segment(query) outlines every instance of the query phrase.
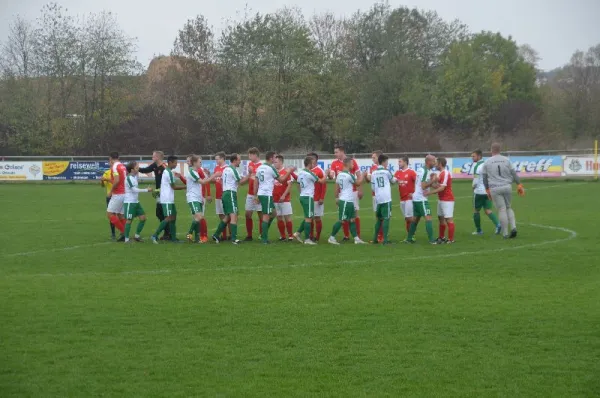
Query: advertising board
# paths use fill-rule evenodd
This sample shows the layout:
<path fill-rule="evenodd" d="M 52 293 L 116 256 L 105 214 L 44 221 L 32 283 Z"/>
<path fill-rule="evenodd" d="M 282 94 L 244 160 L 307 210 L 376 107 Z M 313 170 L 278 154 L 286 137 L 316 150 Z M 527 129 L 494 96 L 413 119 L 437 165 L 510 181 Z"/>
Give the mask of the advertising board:
<path fill-rule="evenodd" d="M 561 156 L 511 156 L 510 159 L 513 166 L 516 170 L 518 175 L 525 178 L 537 178 L 560 177 L 563 171 L 563 161 Z M 473 162 L 471 158 L 454 158 L 452 168 L 453 178 L 459 179 L 472 178 L 473 172 Z"/>
<path fill-rule="evenodd" d="M 30 162 L 20 162 L 0 161 L 0 181 L 22 181 L 43 180 L 42 166 L 42 162 L 38 161 Z"/>
<path fill-rule="evenodd" d="M 594 161 L 594 157 L 590 156 L 563 156 L 563 169 L 564 175 L 569 176 L 591 176 L 595 174 L 600 168 L 599 163 Z"/>

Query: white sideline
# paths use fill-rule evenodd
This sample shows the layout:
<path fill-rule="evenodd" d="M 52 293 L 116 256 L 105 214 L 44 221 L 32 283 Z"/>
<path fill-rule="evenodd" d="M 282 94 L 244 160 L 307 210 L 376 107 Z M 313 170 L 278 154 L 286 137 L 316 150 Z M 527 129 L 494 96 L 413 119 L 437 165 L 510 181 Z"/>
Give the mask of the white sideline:
<path fill-rule="evenodd" d="M 112 242 L 99 242 L 101 243 L 96 243 L 84 245 L 79 245 L 61 248 L 45 249 L 35 251 L 23 252 L 4 254 L 0 255 L 0 257 L 14 257 L 32 255 L 43 253 L 47 253 L 65 251 L 75 250 L 75 249 L 92 247 L 109 244 Z M 561 187 L 571 187 L 576 185 L 580 185 L 587 184 L 586 182 L 580 182 L 576 183 L 566 183 L 553 185 L 542 187 L 536 187 L 527 189 L 527 191 L 532 190 L 538 190 L 554 188 Z M 464 196 L 462 197 L 457 197 L 454 199 L 471 199 L 473 196 Z M 325 212 L 324 215 L 336 214 L 339 212 L 335 211 L 333 212 Z M 292 218 L 297 219 L 302 218 L 302 216 L 295 216 Z"/>
<path fill-rule="evenodd" d="M 8 275 L 7 278 L 31 277 L 61 277 L 84 276 L 104 276 L 127 275 L 150 275 L 169 274 L 185 272 L 191 272 L 196 273 L 214 271 L 235 271 L 254 270 L 295 268 L 330 265 L 330 262 L 314 262 L 310 263 L 288 264 L 278 265 L 252 266 L 227 266 L 216 268 L 190 268 L 168 269 L 142 270 L 126 271 L 113 273 L 99 272 L 75 273 L 56 273 Z M 548 225 L 534 224 L 525 224 L 537 228 L 561 231 L 569 234 L 568 237 L 510 247 L 505 247 L 494 249 L 486 250 L 486 253 L 512 251 L 566 242 L 577 238 L 577 232 L 566 228 Z M 463 252 L 432 255 L 406 257 L 402 257 L 402 260 L 420 260 L 459 257 L 469 255 L 480 255 L 482 251 L 463 251 Z M 385 257 L 377 260 L 378 264 L 384 263 L 397 262 L 398 258 Z M 368 262 L 368 260 L 351 260 L 343 262 L 343 265 L 352 264 L 360 264 Z"/>

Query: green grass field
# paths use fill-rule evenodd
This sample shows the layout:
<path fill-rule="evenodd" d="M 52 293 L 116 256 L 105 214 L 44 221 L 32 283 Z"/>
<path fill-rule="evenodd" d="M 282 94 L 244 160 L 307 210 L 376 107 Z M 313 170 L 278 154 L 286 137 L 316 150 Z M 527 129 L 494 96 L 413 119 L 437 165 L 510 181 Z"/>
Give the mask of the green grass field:
<path fill-rule="evenodd" d="M 0 184 L 2 209 L 0 223 L 0 397 L 183 396 L 557 396 L 600 396 L 600 255 L 597 200 L 600 195 L 600 184 L 588 182 L 526 182 L 527 197 L 513 201 L 519 225 L 519 238 L 507 242 L 491 234 L 492 224 L 484 219 L 485 237 L 474 237 L 469 183 L 455 182 L 457 244 L 432 247 L 426 243 L 424 227 L 419 228 L 417 245 L 370 246 L 285 243 L 230 245 L 119 244 L 110 242 L 103 191 L 99 186 L 80 184 Z M 361 209 L 364 240 L 370 240 L 374 223 L 368 194 Z M 190 221 L 183 192 L 178 192 L 179 234 L 182 239 Z M 157 226 L 152 197 L 139 195 L 150 218 L 143 235 L 148 238 Z M 397 202 L 391 237 L 397 242 L 405 238 Z M 324 228 L 327 237 L 337 215 L 331 199 Z M 215 229 L 214 205 L 208 206 L 210 232 Z M 276 240 L 277 228 L 273 225 L 270 236 Z"/>

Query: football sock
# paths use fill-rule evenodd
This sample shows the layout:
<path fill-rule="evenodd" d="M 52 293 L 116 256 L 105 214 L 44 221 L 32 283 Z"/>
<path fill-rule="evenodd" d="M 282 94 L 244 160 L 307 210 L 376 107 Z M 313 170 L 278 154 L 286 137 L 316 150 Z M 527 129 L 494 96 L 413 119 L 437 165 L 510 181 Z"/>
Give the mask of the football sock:
<path fill-rule="evenodd" d="M 259 221 L 258 219 L 259 227 L 259 233 L 262 237 L 263 230 L 262 217 L 259 216 Z"/>
<path fill-rule="evenodd" d="M 310 228 L 311 222 L 305 222 L 304 232 L 305 238 L 305 240 L 308 240 L 310 235 Z"/>
<path fill-rule="evenodd" d="M 426 223 L 426 229 L 429 241 L 431 242 L 434 240 L 433 235 L 433 224 L 431 220 L 427 220 Z"/>
<path fill-rule="evenodd" d="M 321 236 L 323 224 L 322 226 L 322 220 L 320 219 L 315 221 L 316 229 L 316 237 L 315 235 L 316 240 L 319 240 Z"/>
<path fill-rule="evenodd" d="M 340 221 L 339 221 L 334 224 L 331 235 L 333 237 L 335 237 L 341 228 L 343 223 Z"/>
<path fill-rule="evenodd" d="M 142 234 L 141 233 L 145 225 L 146 220 L 140 220 L 137 227 L 136 232 L 136 237 L 140 237 L 138 236 Z"/>
<path fill-rule="evenodd" d="M 349 223 L 347 221 L 343 221 L 342 224 L 344 236 L 345 238 L 349 238 L 350 234 L 349 227 Z"/>
<path fill-rule="evenodd" d="M 384 219 L 384 221 L 381 225 L 379 229 L 377 237 L 377 241 L 384 240 L 385 240 L 384 236 L 384 232 L 383 228 L 385 221 Z"/>
<path fill-rule="evenodd" d="M 196 226 L 197 222 L 194 220 L 193 219 L 190 227 L 188 231 L 188 234 L 192 234 L 194 231 L 197 225 Z"/>
<path fill-rule="evenodd" d="M 123 234 L 124 232 L 124 228 L 122 224 L 120 219 L 116 215 L 112 215 L 110 218 L 111 223 Z"/>
<path fill-rule="evenodd" d="M 230 224 L 231 232 L 231 239 L 232 241 L 236 241 L 237 239 L 237 224 Z"/>
<path fill-rule="evenodd" d="M 218 226 L 214 234 L 212 234 L 216 237 L 217 237 L 223 232 L 227 226 L 227 225 L 225 222 L 221 221 Z"/>
<path fill-rule="evenodd" d="M 310 239 L 313 239 L 315 235 L 314 232 L 315 226 L 315 222 L 313 219 L 311 222 L 310 237 Z"/>
<path fill-rule="evenodd" d="M 381 230 L 382 224 L 381 220 L 378 218 L 376 223 L 375 226 L 374 233 L 373 242 L 378 242 L 379 231 Z"/>
<path fill-rule="evenodd" d="M 446 230 L 446 225 L 441 223 L 439 225 L 439 237 L 444 239 Z"/>
<path fill-rule="evenodd" d="M 454 222 L 448 222 L 448 237 L 450 241 L 454 241 L 455 226 Z"/>
<path fill-rule="evenodd" d="M 493 222 L 495 227 L 500 226 L 500 223 L 498 218 L 494 213 L 490 213 L 488 216 L 492 222 Z"/>
<path fill-rule="evenodd" d="M 349 225 L 350 232 L 353 238 L 354 238 L 358 237 L 357 228 L 357 223 L 355 222 L 350 222 L 350 227 Z"/>
<path fill-rule="evenodd" d="M 207 228 L 207 224 L 205 219 L 203 217 L 200 222 L 200 230 L 199 230 L 201 238 L 202 237 L 206 237 L 208 232 Z"/>
<path fill-rule="evenodd" d="M 473 214 L 473 218 L 477 233 L 482 231 L 481 226 L 481 217 L 479 212 L 477 212 Z M 496 218 L 494 214 L 492 213 L 490 217 L 490 219 L 492 215 L 495 219 Z M 494 224 L 497 225 L 497 224 L 498 223 Z"/>
<path fill-rule="evenodd" d="M 169 223 L 170 235 L 172 241 L 173 241 L 177 240 L 176 227 L 176 221 L 174 220 Z"/>
<path fill-rule="evenodd" d="M 389 238 L 390 219 L 388 218 L 387 218 L 383 220 L 382 230 L 383 228 L 383 240 L 384 242 L 388 242 L 389 241 L 388 236 Z"/>
<path fill-rule="evenodd" d="M 164 231 L 167 226 L 168 222 L 164 220 L 163 219 L 159 225 L 154 235 L 154 236 L 158 237 L 159 234 L 163 231 Z"/>
<path fill-rule="evenodd" d="M 287 221 L 286 224 L 288 236 L 292 236 L 293 234 L 293 223 L 291 221 Z"/>
<path fill-rule="evenodd" d="M 261 237 L 264 243 L 265 242 L 268 240 L 268 231 L 270 223 L 271 222 L 267 222 L 263 221 L 262 224 L 261 233 Z"/>
<path fill-rule="evenodd" d="M 268 225 L 269 229 L 270 227 L 274 221 L 275 219 L 275 217 L 271 217 L 270 219 L 269 217 Z"/>
<path fill-rule="evenodd" d="M 246 220 L 246 227 L 247 235 L 248 237 L 252 237 L 253 229 L 253 221 L 252 217 L 247 217 Z"/>
<path fill-rule="evenodd" d="M 109 222 L 110 227 L 111 231 L 111 235 L 114 236 L 115 236 L 115 226 L 111 223 L 113 222 Z"/>
<path fill-rule="evenodd" d="M 358 217 L 356 217 L 355 222 L 356 234 L 355 236 L 353 235 L 355 238 L 356 236 L 360 237 L 361 230 L 360 227 L 360 218 Z"/>
<path fill-rule="evenodd" d="M 131 223 L 126 223 L 124 231 L 124 234 L 126 238 L 129 238 L 131 226 Z"/>
<path fill-rule="evenodd" d="M 280 236 L 283 240 L 286 236 L 286 226 L 284 221 L 282 220 L 278 220 L 277 224 L 280 235 Z"/>
<path fill-rule="evenodd" d="M 415 222 L 411 222 L 408 234 L 407 240 L 409 240 L 409 241 L 413 239 L 417 229 L 417 223 Z"/>

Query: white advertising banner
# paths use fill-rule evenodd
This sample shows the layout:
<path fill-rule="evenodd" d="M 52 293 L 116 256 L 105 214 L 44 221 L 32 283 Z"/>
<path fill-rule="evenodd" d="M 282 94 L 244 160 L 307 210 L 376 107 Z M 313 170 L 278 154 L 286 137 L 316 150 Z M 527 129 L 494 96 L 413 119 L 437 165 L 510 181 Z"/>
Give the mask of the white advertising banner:
<path fill-rule="evenodd" d="M 2 161 L 0 164 L 0 180 L 5 181 L 32 181 L 43 180 L 43 166 L 41 161 L 37 162 L 12 162 Z"/>
<path fill-rule="evenodd" d="M 594 161 L 594 156 L 563 156 L 563 169 L 564 175 L 569 176 L 589 176 L 594 175 L 594 171 L 599 170 L 599 163 Z"/>

